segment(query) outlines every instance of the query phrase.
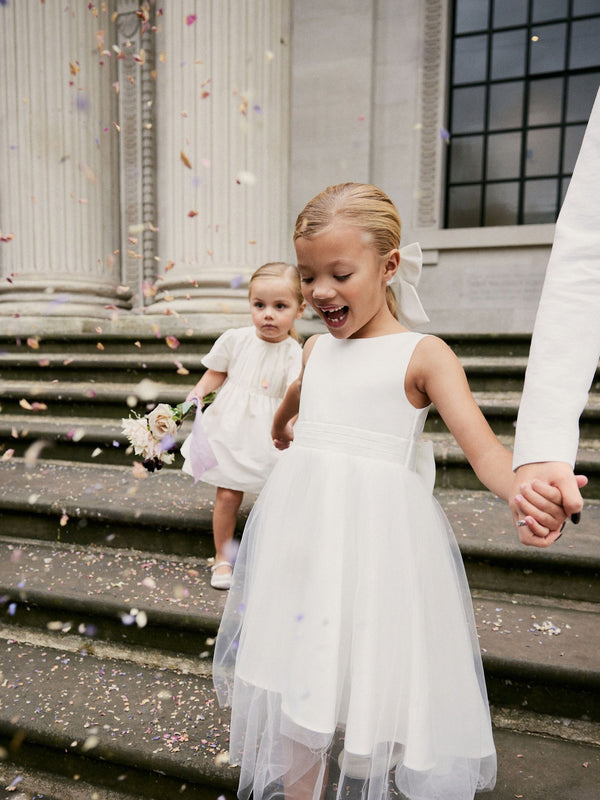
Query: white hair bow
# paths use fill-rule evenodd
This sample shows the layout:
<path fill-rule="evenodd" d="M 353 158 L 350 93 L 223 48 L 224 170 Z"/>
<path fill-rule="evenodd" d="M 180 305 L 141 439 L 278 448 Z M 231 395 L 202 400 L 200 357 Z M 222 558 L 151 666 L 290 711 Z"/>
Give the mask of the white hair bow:
<path fill-rule="evenodd" d="M 391 286 L 397 298 L 400 321 L 412 328 L 430 321 L 420 300 L 416 288 L 420 279 L 422 268 L 422 252 L 419 244 L 415 242 L 400 249 L 400 264 L 394 276 L 389 280 L 387 285 Z"/>

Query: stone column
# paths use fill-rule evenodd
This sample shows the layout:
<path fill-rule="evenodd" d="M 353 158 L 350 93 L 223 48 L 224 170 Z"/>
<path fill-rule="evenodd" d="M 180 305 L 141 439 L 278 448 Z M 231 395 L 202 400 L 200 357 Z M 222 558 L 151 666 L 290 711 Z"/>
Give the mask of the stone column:
<path fill-rule="evenodd" d="M 290 0 L 197 0 L 182 7 L 165 4 L 156 49 L 157 88 L 156 109 L 158 240 L 159 269 L 153 302 L 145 310 L 150 314 L 201 315 L 207 328 L 230 323 L 230 316 L 249 313 L 244 284 L 249 274 L 263 262 L 291 258 L 291 234 L 287 222 L 289 138 Z"/>
<path fill-rule="evenodd" d="M 119 127 L 117 123 L 116 59 L 111 47 L 114 3 L 62 3 L 21 0 L 0 5 L 0 227 L 2 234 L 0 245 L 0 317 L 13 317 L 47 319 L 50 314 L 61 317 L 106 318 L 127 305 L 128 291 L 118 288 L 121 283 L 119 204 Z"/>

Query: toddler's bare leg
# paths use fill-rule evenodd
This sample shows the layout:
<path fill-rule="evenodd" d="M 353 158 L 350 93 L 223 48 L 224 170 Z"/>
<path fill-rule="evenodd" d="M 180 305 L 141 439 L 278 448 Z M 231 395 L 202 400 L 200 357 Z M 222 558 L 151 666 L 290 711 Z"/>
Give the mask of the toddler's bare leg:
<path fill-rule="evenodd" d="M 231 550 L 230 546 L 234 535 L 238 512 L 243 498 L 243 492 L 235 490 L 217 487 L 215 506 L 213 514 L 213 532 L 215 548 L 215 562 L 226 561 L 231 561 Z"/>

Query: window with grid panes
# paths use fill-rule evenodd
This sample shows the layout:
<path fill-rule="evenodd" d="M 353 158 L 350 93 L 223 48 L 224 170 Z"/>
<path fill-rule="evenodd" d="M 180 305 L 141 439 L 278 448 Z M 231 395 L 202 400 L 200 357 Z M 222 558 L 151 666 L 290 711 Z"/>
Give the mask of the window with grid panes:
<path fill-rule="evenodd" d="M 544 223 L 554 223 L 566 192 L 600 80 L 600 0 L 455 0 L 452 28 L 452 52 L 450 82 L 445 222 L 448 228 Z"/>

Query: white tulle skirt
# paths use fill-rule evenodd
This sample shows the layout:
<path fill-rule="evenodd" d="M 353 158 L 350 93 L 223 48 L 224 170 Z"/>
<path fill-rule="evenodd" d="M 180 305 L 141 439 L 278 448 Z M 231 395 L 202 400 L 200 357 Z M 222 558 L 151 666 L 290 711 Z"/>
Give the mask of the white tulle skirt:
<path fill-rule="evenodd" d="M 470 596 L 459 551 L 447 520 L 422 478 L 397 457 L 395 445 L 388 451 L 345 443 L 304 444 L 301 435 L 276 465 L 247 522 L 216 646 L 213 675 L 220 703 L 232 705 L 230 761 L 241 766 L 239 797 L 262 800 L 278 794 L 319 800 L 325 783 L 336 787 L 339 799 L 358 793 L 367 800 L 383 800 L 390 793 L 413 800 L 471 800 L 476 790 L 494 787 L 496 758 Z"/>

